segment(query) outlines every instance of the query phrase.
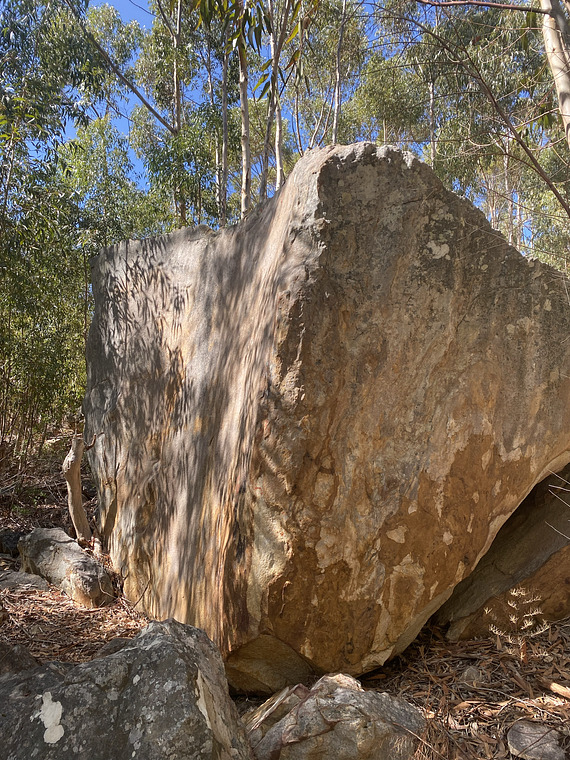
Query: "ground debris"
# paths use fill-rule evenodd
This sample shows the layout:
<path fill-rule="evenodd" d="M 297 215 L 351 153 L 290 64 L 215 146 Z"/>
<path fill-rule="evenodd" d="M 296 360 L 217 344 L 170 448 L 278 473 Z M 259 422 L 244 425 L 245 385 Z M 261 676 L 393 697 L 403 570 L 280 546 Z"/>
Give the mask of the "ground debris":
<path fill-rule="evenodd" d="M 428 722 L 428 729 L 417 755 L 418 760 L 472 760 L 484 758 L 499 760 L 511 758 L 507 738 L 508 730 L 519 720 L 531 721 L 560 733 L 562 750 L 570 757 L 570 618 L 551 625 L 546 631 L 525 641 L 524 652 L 495 637 L 452 643 L 445 640 L 438 629 L 426 628 L 415 643 L 401 656 L 380 671 L 370 674 L 362 681 L 365 687 L 379 689 L 401 697 L 423 710 Z M 476 673 L 478 678 L 465 678 L 466 673 L 472 675 Z"/>
<path fill-rule="evenodd" d="M 551 625 L 539 634 L 520 639 L 518 646 L 497 635 L 489 638 L 451 643 L 444 638 L 439 629 L 426 627 L 415 642 L 398 658 L 361 680 L 364 687 L 401 697 L 420 708 L 427 720 L 427 727 L 416 755 L 417 760 L 511 760 L 507 734 L 518 721 L 526 720 L 557 731 L 560 735 L 560 746 L 570 759 L 570 618 Z M 118 637 L 133 638 L 150 620 L 121 596 L 119 579 L 115 575 L 115 585 L 120 598 L 105 608 L 87 609 L 79 606 L 53 586 L 47 592 L 29 588 L 0 590 L 0 638 L 13 646 L 21 644 L 41 663 L 55 660 L 78 663 L 90 660 L 104 644 Z M 15 476 L 4 480 L 6 486 L 0 489 L 0 532 L 27 533 L 37 527 L 61 527 L 71 534 L 71 522 L 67 511 L 65 482 L 61 473 L 61 463 L 69 446 L 68 437 L 62 436 L 55 451 L 21 475 L 17 489 Z M 92 498 L 93 486 L 84 472 L 84 493 L 88 515 L 95 525 L 96 499 Z M 0 569 L 18 570 L 19 560 L 6 554 L 0 557 Z M 237 701 L 240 714 L 264 701 L 242 697 Z M 108 556 L 97 557 L 112 572 Z"/>
<path fill-rule="evenodd" d="M 48 591 L 39 591 L 35 589 L 0 590 L 0 603 L 9 615 L 0 630 L 0 637 L 13 645 L 23 644 L 33 656 L 42 662 L 55 660 L 78 663 L 90 660 L 105 643 L 116 637 L 132 638 L 149 623 L 148 618 L 135 610 L 124 598 L 118 599 L 112 604 L 102 608 L 86 609 L 77 605 L 68 597 L 53 587 Z"/>

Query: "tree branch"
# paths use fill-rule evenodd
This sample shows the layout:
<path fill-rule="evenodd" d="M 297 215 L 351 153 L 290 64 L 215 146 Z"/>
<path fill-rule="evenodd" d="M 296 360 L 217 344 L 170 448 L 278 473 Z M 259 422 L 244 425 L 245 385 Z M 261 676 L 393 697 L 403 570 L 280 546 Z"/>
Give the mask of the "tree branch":
<path fill-rule="evenodd" d="M 456 61 L 478 84 L 480 88 L 491 104 L 495 112 L 521 149 L 526 155 L 532 167 L 556 198 L 566 213 L 570 218 L 570 205 L 562 195 L 555 183 L 548 175 L 538 160 L 519 133 L 506 111 L 502 107 L 475 62 L 471 57 L 467 49 L 463 48 L 463 53 L 469 65 L 463 60 Z M 431 36 L 447 51 L 452 54 L 456 51 L 437 33 L 419 22 L 415 22 L 418 27 Z M 463 3 L 463 0 L 457 0 L 463 4 L 472 4 L 480 0 L 469 0 L 469 2 Z M 417 0 L 417 2 L 428 2 L 428 0 Z M 439 4 L 430 2 L 427 4 Z"/>
<path fill-rule="evenodd" d="M 530 11 L 540 14 L 545 14 L 549 12 L 541 9 L 529 6 L 502 3 L 483 0 L 415 0 L 421 4 L 436 7 L 463 6 L 473 6 L 495 8 L 506 10 L 529 12 Z"/>
<path fill-rule="evenodd" d="M 175 135 L 176 131 L 174 127 L 162 117 L 162 116 L 150 103 L 135 85 L 126 78 L 104 49 L 98 42 L 94 36 L 87 28 L 84 22 L 78 14 L 70 0 L 64 0 L 64 2 L 77 22 L 86 38 L 96 49 L 113 72 L 119 79 L 139 100 L 147 109 L 171 134 Z"/>
<path fill-rule="evenodd" d="M 174 37 L 176 33 L 172 25 L 170 20 L 167 16 L 161 4 L 160 0 L 157 0 L 157 5 L 161 16 L 165 25 L 168 29 L 172 36 Z"/>

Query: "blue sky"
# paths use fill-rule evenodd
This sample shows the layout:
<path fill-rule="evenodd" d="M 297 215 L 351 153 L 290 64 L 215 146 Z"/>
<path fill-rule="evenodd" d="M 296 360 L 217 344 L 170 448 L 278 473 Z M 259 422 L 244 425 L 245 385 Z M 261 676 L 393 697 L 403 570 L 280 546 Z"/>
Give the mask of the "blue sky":
<path fill-rule="evenodd" d="M 115 0 L 105 3 L 104 0 L 97 0 L 91 4 L 95 6 L 106 4 L 110 5 L 116 8 L 125 22 L 136 20 L 144 27 L 149 28 L 152 24 L 152 16 L 148 10 L 148 3 L 144 0 Z"/>

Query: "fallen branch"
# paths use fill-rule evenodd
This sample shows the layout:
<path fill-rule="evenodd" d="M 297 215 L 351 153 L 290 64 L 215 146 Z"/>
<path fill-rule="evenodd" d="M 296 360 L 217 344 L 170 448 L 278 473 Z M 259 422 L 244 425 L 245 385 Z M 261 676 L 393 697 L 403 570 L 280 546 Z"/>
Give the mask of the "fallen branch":
<path fill-rule="evenodd" d="M 547 678 L 542 677 L 538 677 L 538 681 L 540 685 L 558 695 L 570 700 L 570 688 L 557 683 Z"/>

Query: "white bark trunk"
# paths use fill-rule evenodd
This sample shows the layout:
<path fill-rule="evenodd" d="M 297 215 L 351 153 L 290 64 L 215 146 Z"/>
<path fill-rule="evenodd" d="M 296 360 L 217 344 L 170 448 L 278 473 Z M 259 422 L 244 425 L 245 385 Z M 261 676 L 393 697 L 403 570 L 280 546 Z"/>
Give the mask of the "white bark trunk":
<path fill-rule="evenodd" d="M 282 121 L 281 106 L 279 98 L 279 94 L 277 94 L 277 100 L 275 112 L 276 125 L 275 140 L 276 170 L 276 182 L 275 189 L 278 190 L 283 185 L 285 178 L 283 165 L 282 146 Z"/>
<path fill-rule="evenodd" d="M 241 126 L 242 170 L 241 205 L 241 213 L 242 219 L 246 215 L 250 208 L 251 202 L 251 169 L 250 146 L 249 108 L 248 99 L 248 70 L 246 53 L 244 48 L 239 45 L 239 78 L 240 100 Z"/>
<path fill-rule="evenodd" d="M 435 164 L 436 148 L 435 121 L 435 84 L 432 79 L 429 83 L 429 109 L 430 131 L 430 164 L 433 169 Z"/>
<path fill-rule="evenodd" d="M 84 448 L 83 434 L 75 434 L 71 446 L 70 450 L 65 459 L 63 465 L 62 470 L 67 483 L 69 512 L 75 529 L 78 542 L 84 544 L 88 543 L 91 538 L 91 532 L 85 511 L 83 507 L 83 502 L 81 482 L 81 464 Z"/>
<path fill-rule="evenodd" d="M 335 87 L 334 92 L 334 111 L 333 120 L 332 143 L 337 144 L 338 128 L 341 106 L 341 54 L 346 20 L 347 0 L 343 0 L 341 22 L 340 26 L 339 39 L 336 54 Z"/>
<path fill-rule="evenodd" d="M 548 63 L 552 73 L 557 93 L 560 113 L 563 121 L 567 142 L 570 148 L 570 34 L 567 20 L 559 0 L 540 0 L 541 8 L 548 13 L 543 15 L 543 35 Z"/>
<path fill-rule="evenodd" d="M 222 74 L 222 159 L 220 197 L 221 201 L 220 212 L 221 220 L 220 218 L 221 226 L 225 226 L 227 222 L 227 196 L 228 174 L 228 74 L 228 58 L 229 54 L 225 50 L 224 55 Z M 224 49 L 227 46 L 225 41 Z"/>

